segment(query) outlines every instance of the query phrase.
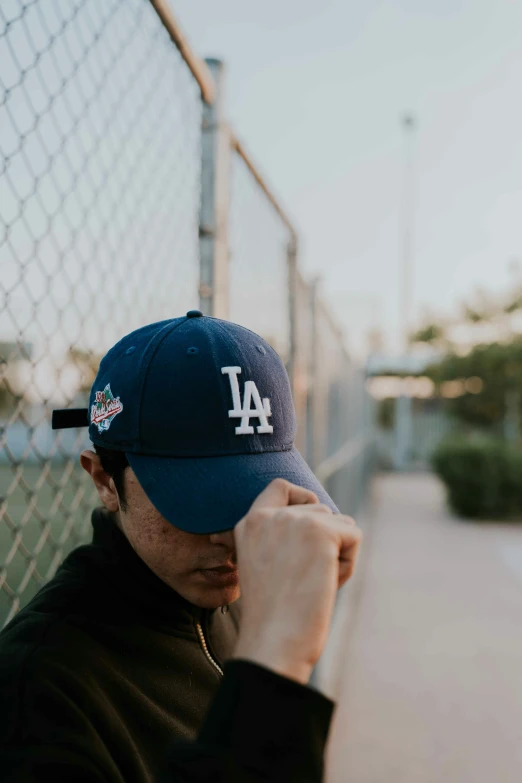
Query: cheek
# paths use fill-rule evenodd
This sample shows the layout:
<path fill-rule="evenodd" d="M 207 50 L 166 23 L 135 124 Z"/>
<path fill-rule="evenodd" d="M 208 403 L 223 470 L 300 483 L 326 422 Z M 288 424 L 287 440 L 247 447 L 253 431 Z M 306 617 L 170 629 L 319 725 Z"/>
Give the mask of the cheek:
<path fill-rule="evenodd" d="M 135 550 L 149 566 L 163 574 L 185 574 L 197 568 L 208 559 L 205 555 L 209 547 L 208 540 L 203 537 L 190 534 L 180 530 L 166 521 L 152 504 L 134 477 L 128 484 L 128 508 L 122 520 L 127 534 Z"/>
<path fill-rule="evenodd" d="M 158 559 L 168 567 L 180 572 L 188 571 L 192 569 L 197 558 L 196 551 L 194 547 L 190 545 L 179 532 L 167 522 L 162 525 L 162 528 L 155 543 L 157 551 Z"/>
<path fill-rule="evenodd" d="M 182 542 L 176 534 L 177 531 L 167 522 L 161 517 L 151 515 L 141 519 L 141 523 L 142 527 L 139 535 L 140 539 L 144 546 L 155 552 L 159 558 L 165 557 L 166 558 L 177 557 L 182 552 L 183 548 Z"/>
<path fill-rule="evenodd" d="M 192 540 L 197 538 L 177 529 L 164 519 L 155 509 L 150 509 L 150 503 L 148 509 L 135 508 L 132 514 L 127 516 L 125 527 L 128 536 L 135 550 L 150 567 L 164 575 L 183 574 L 194 570 L 201 561 L 200 553 L 204 551 L 203 541 Z"/>

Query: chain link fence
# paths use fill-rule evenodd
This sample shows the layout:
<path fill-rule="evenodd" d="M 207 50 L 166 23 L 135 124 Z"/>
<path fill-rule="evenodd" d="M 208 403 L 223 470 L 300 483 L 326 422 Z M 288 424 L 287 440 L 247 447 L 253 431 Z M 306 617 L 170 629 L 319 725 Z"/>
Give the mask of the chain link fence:
<path fill-rule="evenodd" d="M 311 302 L 308 310 L 311 323 L 310 349 L 311 353 L 308 388 L 307 459 L 320 479 L 343 512 L 353 514 L 357 512 L 363 500 L 367 477 L 371 474 L 374 456 L 374 441 L 372 423 L 373 414 L 372 403 L 365 386 L 365 372 L 350 359 L 345 344 L 343 335 L 331 314 L 330 309 L 318 291 L 318 286 L 314 285 L 309 294 Z"/>
<path fill-rule="evenodd" d="M 212 236 L 212 228 L 201 226 L 200 207 L 206 180 L 202 175 L 202 120 L 209 75 L 184 42 L 164 5 L 144 0 L 72 0 L 49 3 L 3 0 L 0 10 L 0 373 L 0 624 L 8 621 L 52 575 L 68 550 L 90 538 L 90 513 L 98 498 L 77 460 L 80 450 L 89 444 L 84 432 L 50 430 L 52 407 L 83 407 L 100 358 L 124 334 L 148 322 L 178 315 L 212 297 L 212 287 L 205 284 L 201 256 L 202 235 Z M 315 468 L 331 470 L 326 477 L 346 507 L 355 496 L 342 485 L 346 460 L 340 465 L 325 463 L 358 430 L 347 391 L 355 382 L 338 330 L 322 325 L 313 292 L 295 267 L 295 234 L 236 145 L 230 144 L 230 170 L 226 278 L 213 283 L 227 289 L 227 313 L 212 311 L 261 333 L 282 354 L 293 380 L 299 424 L 299 446 Z"/>
<path fill-rule="evenodd" d="M 275 349 L 288 367 L 290 355 L 289 282 L 288 256 L 292 235 L 260 188 L 243 158 L 233 149 L 231 163 L 229 246 L 229 319 L 249 328 L 264 337 Z"/>
<path fill-rule="evenodd" d="M 67 551 L 89 535 L 89 512 L 96 498 L 78 463 L 78 453 L 88 440 L 72 431 L 53 433 L 49 426 L 51 408 L 61 405 L 83 406 L 101 356 L 124 334 L 148 322 L 168 317 L 198 305 L 198 222 L 201 109 L 200 90 L 151 5 L 140 0 L 86 0 L 57 4 L 6 2 L 1 6 L 0 55 L 1 68 L 0 143 L 2 155 L 0 212 L 1 218 L 0 260 L 1 276 L 0 332 L 2 369 L 0 459 L 0 550 L 2 555 L 0 617 L 7 618 L 48 579 Z"/>

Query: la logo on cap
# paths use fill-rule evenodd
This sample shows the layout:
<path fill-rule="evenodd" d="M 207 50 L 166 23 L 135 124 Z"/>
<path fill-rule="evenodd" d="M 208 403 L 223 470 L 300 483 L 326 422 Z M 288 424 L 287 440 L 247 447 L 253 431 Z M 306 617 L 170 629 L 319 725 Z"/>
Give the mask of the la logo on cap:
<path fill-rule="evenodd" d="M 250 418 L 258 418 L 260 423 L 256 428 L 257 432 L 269 434 L 273 433 L 273 427 L 268 422 L 268 417 L 272 416 L 269 398 L 261 398 L 255 382 L 251 381 L 245 381 L 244 388 L 243 403 L 241 404 L 238 376 L 243 371 L 237 366 L 231 366 L 221 368 L 222 374 L 228 375 L 231 388 L 233 407 L 228 414 L 230 418 L 241 418 L 241 424 L 235 428 L 235 433 L 241 435 L 254 434 L 254 427 L 250 425 Z M 252 400 L 255 407 L 251 408 Z"/>

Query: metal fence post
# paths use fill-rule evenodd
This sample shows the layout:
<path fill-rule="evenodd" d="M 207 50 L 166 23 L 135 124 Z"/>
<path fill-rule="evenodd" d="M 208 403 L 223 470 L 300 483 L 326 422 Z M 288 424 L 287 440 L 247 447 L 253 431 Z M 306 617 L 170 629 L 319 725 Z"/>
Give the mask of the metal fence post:
<path fill-rule="evenodd" d="M 289 326 L 289 333 L 290 341 L 287 368 L 292 390 L 295 398 L 295 367 L 297 359 L 298 343 L 297 328 L 297 240 L 293 235 L 288 244 L 287 252 L 288 288 Z"/>
<path fill-rule="evenodd" d="M 200 268 L 200 308 L 205 315 L 210 315 L 226 319 L 228 315 L 228 263 L 229 259 L 228 236 L 229 202 L 230 140 L 230 132 L 224 116 L 224 96 L 225 66 L 220 60 L 209 58 L 206 62 L 214 78 L 216 89 L 214 102 L 203 104 L 201 145 L 201 192 L 199 226 Z"/>
<path fill-rule="evenodd" d="M 311 314 L 310 323 L 311 334 L 310 339 L 309 372 L 309 376 L 310 382 L 308 391 L 307 408 L 307 453 L 306 457 L 309 464 L 314 472 L 318 464 L 317 433 L 316 429 L 317 421 L 317 300 L 319 280 L 317 277 L 310 283 L 310 301 L 309 305 Z"/>

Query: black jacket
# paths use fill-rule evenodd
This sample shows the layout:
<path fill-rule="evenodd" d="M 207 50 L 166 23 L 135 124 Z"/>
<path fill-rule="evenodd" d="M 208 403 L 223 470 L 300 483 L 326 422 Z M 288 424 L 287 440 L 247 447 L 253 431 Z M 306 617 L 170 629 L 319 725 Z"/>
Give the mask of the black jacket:
<path fill-rule="evenodd" d="M 153 781 L 320 780 L 322 752 L 332 709 L 332 703 L 315 692 L 248 662 L 228 662 L 224 681 L 222 671 L 233 650 L 238 632 L 237 605 L 232 605 L 229 612 L 202 610 L 188 603 L 153 574 L 134 551 L 109 514 L 98 508 L 93 514 L 94 543 L 77 548 L 66 559 L 55 576 L 0 634 L 0 780 L 11 783 L 30 781 L 104 781 L 111 783 L 149 783 Z M 308 776 L 276 778 L 288 765 L 295 770 L 305 763 Z M 280 743 L 277 765 L 273 754 Z"/>

